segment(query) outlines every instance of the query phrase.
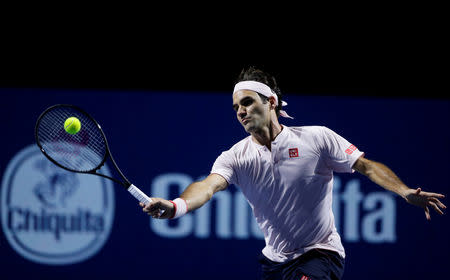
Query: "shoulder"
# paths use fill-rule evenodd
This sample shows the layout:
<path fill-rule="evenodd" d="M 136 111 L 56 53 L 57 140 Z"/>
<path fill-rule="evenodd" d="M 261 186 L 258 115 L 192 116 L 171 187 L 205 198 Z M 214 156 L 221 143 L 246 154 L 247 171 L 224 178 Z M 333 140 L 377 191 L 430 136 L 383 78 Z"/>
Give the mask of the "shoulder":
<path fill-rule="evenodd" d="M 306 126 L 288 127 L 289 133 L 289 138 L 293 141 L 298 141 L 302 144 L 311 147 L 315 149 L 320 150 L 325 146 L 328 141 L 327 139 L 332 138 L 333 133 L 332 130 L 325 126 L 320 126 Z"/>
<path fill-rule="evenodd" d="M 237 153 L 247 150 L 250 144 L 251 138 L 251 136 L 249 136 L 241 140 L 232 146 L 228 151 L 232 152 Z"/>
<path fill-rule="evenodd" d="M 251 138 L 251 136 L 249 136 L 241 140 L 235 144 L 229 149 L 225 151 L 223 151 L 221 155 L 230 157 L 230 156 L 234 157 L 239 156 L 239 155 L 248 151 L 250 147 L 251 143 L 250 144 Z"/>
<path fill-rule="evenodd" d="M 322 135 L 328 131 L 330 129 L 324 126 L 293 126 L 291 127 L 286 127 L 291 133 L 298 136 L 309 137 L 319 136 Z"/>

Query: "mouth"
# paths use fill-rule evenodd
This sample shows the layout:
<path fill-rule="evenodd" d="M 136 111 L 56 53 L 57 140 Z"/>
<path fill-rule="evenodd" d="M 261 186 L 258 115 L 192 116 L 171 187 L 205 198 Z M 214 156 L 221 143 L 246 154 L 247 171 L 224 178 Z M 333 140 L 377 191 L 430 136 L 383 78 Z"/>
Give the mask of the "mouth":
<path fill-rule="evenodd" d="M 244 118 L 242 119 L 241 120 L 241 121 L 244 125 L 248 123 L 250 120 L 250 118 Z"/>

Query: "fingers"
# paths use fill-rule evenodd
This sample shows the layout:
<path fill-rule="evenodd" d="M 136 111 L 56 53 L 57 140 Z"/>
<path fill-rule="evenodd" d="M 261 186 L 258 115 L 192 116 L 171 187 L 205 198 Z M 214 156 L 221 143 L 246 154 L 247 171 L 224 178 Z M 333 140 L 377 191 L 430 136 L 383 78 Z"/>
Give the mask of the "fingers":
<path fill-rule="evenodd" d="M 418 194 L 429 197 L 441 198 L 445 198 L 445 195 L 437 193 L 427 192 L 422 191 L 421 187 L 417 188 L 415 194 L 420 195 Z"/>
<path fill-rule="evenodd" d="M 429 209 L 426 205 L 424 208 L 425 212 L 425 215 L 427 220 L 431 220 L 430 211 L 429 213 Z"/>
<path fill-rule="evenodd" d="M 445 198 L 445 195 L 436 193 L 424 193 L 428 196 L 438 198 Z"/>
<path fill-rule="evenodd" d="M 444 215 L 444 213 L 441 209 L 441 208 L 444 209 L 448 208 L 437 198 L 444 198 L 445 196 L 446 195 L 436 193 L 426 192 L 421 191 L 421 187 L 416 190 L 416 194 L 420 194 L 419 193 L 423 196 L 425 196 L 428 198 L 427 205 L 432 207 L 435 211 L 441 215 Z M 426 213 L 427 211 L 428 213 L 428 217 L 430 217 L 429 212 L 427 207 Z"/>
<path fill-rule="evenodd" d="M 171 217 L 170 212 L 168 208 L 168 205 L 172 205 L 171 203 L 162 199 L 156 198 L 152 198 L 152 202 L 146 205 L 140 201 L 139 206 L 142 207 L 142 212 L 146 213 L 153 218 L 159 219 L 162 218 L 167 218 Z"/>
<path fill-rule="evenodd" d="M 139 203 L 139 206 L 143 208 L 142 211 L 146 213 L 150 213 L 155 208 L 159 203 L 159 201 L 155 201 L 153 202 L 152 202 L 146 205 L 142 202 Z"/>
<path fill-rule="evenodd" d="M 445 209 L 447 208 L 446 205 L 443 204 L 439 199 L 435 198 L 430 198 L 429 200 L 435 203 L 436 203 L 439 208 Z"/>
<path fill-rule="evenodd" d="M 429 204 L 435 211 L 442 215 L 444 214 L 440 208 L 435 204 L 437 203 L 435 203 L 431 201 L 430 200 Z"/>
<path fill-rule="evenodd" d="M 144 212 L 153 217 L 154 218 L 159 218 L 160 214 L 159 216 L 161 202 L 159 201 L 157 201 L 153 203 L 150 203 L 143 208 L 143 212 Z"/>
<path fill-rule="evenodd" d="M 435 211 L 441 215 L 444 215 L 444 212 L 442 210 L 448 208 L 437 198 L 445 198 L 445 195 L 437 193 L 425 192 L 419 187 L 415 190 L 414 191 L 414 195 L 408 197 L 408 202 L 409 202 L 415 205 L 420 206 L 424 209 L 426 218 L 427 220 L 431 220 L 431 217 L 429 207 L 432 207 Z"/>

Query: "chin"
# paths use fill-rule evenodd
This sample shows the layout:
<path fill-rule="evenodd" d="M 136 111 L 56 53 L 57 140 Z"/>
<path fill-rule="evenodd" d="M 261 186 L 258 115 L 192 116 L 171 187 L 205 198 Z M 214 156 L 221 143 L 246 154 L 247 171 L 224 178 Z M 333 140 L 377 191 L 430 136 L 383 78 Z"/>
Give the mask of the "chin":
<path fill-rule="evenodd" d="M 257 130 L 255 126 L 250 126 L 252 125 L 246 126 L 244 124 L 244 128 L 246 132 L 251 133 Z"/>

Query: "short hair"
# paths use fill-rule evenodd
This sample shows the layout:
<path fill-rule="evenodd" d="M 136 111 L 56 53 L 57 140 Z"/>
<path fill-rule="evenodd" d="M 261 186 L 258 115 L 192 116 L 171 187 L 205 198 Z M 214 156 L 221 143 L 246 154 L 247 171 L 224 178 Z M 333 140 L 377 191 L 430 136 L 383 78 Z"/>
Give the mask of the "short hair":
<path fill-rule="evenodd" d="M 270 87 L 273 92 L 277 95 L 278 99 L 278 105 L 276 108 L 276 113 L 279 117 L 279 113 L 282 108 L 282 94 L 277 84 L 277 82 L 274 76 L 262 70 L 255 67 L 256 66 L 251 66 L 246 69 L 244 68 L 239 75 L 236 83 L 238 82 L 252 80 L 250 81 L 255 81 L 263 83 Z M 265 103 L 268 98 L 262 94 L 258 94 Z"/>

